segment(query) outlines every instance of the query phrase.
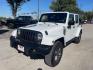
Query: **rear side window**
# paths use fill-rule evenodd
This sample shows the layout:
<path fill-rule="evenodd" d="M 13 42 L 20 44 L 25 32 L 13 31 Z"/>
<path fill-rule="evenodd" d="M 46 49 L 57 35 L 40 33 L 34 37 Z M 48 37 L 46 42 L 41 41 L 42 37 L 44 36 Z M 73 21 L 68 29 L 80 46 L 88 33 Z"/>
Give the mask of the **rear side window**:
<path fill-rule="evenodd" d="M 75 23 L 79 23 L 79 16 L 77 15 L 75 15 Z"/>

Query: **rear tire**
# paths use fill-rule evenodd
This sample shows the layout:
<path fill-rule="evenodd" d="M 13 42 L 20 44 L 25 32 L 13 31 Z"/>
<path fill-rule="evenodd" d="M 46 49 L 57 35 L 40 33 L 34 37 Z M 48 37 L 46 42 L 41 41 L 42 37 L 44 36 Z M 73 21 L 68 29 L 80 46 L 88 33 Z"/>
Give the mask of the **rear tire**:
<path fill-rule="evenodd" d="M 51 67 L 54 67 L 59 64 L 60 61 L 63 53 L 63 46 L 64 46 L 60 41 L 56 41 L 58 42 L 55 42 L 49 54 L 45 56 L 45 60 L 44 58 L 45 64 L 46 64 Z"/>
<path fill-rule="evenodd" d="M 81 37 L 82 33 L 80 32 L 79 36 L 75 38 L 74 43 L 79 44 L 81 40 Z"/>

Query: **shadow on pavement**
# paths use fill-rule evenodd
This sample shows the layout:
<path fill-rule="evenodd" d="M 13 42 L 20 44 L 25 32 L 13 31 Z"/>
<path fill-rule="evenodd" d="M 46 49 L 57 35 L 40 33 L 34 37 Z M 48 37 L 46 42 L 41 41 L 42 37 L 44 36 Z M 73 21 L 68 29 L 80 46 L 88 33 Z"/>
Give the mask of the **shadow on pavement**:
<path fill-rule="evenodd" d="M 32 54 L 31 56 L 30 54 L 30 59 L 44 59 L 44 56 L 43 55 L 39 55 L 38 53 L 38 55 Z"/>
<path fill-rule="evenodd" d="M 0 34 L 2 34 L 8 32 L 10 30 L 0 30 Z"/>

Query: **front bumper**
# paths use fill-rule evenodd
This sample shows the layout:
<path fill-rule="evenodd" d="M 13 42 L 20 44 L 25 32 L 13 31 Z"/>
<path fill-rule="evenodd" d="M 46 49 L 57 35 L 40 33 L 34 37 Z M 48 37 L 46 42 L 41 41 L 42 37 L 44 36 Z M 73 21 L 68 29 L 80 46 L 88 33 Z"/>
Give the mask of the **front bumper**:
<path fill-rule="evenodd" d="M 51 50 L 51 46 L 39 44 L 32 43 L 27 41 L 21 40 L 18 39 L 12 36 L 10 38 L 11 43 L 12 42 L 14 42 L 18 45 L 20 45 L 24 47 L 24 53 L 28 55 L 30 54 L 34 54 L 45 55 L 49 54 L 50 50 Z M 17 47 L 17 46 L 16 45 L 16 47 Z"/>

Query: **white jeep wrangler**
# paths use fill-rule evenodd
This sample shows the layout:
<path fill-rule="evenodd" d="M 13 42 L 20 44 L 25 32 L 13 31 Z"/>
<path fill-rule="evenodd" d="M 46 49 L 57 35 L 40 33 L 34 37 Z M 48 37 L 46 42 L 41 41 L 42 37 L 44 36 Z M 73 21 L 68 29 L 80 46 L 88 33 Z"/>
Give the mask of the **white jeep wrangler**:
<path fill-rule="evenodd" d="M 24 53 L 28 55 L 33 55 L 33 54 L 37 56 L 39 55 L 37 54 L 44 56 L 44 60 L 46 64 L 52 67 L 53 67 L 59 64 L 60 61 L 62 56 L 63 50 L 63 48 L 70 44 L 72 42 L 76 43 L 76 44 L 80 42 L 82 33 L 82 26 L 79 21 L 79 15 L 77 14 L 66 12 L 50 12 L 42 14 L 38 23 L 36 24 L 29 25 L 24 27 L 21 27 L 13 31 L 11 36 L 10 39 L 10 43 L 11 47 L 15 48 L 19 51 Z"/>

